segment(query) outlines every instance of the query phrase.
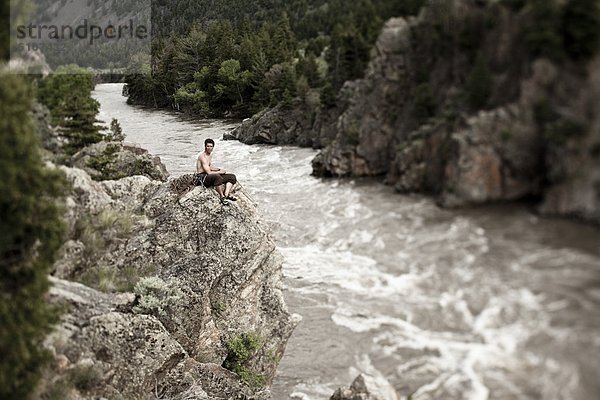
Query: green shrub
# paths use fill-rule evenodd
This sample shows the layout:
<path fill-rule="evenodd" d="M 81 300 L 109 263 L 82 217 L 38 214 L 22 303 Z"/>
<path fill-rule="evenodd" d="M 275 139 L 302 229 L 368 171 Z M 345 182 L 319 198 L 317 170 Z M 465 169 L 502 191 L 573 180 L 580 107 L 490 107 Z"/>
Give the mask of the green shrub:
<path fill-rule="evenodd" d="M 562 20 L 565 49 L 572 58 L 577 60 L 590 58 L 598 51 L 600 43 L 600 3 L 596 0 L 569 0 L 565 6 Z"/>
<path fill-rule="evenodd" d="M 508 129 L 504 129 L 500 131 L 500 138 L 502 142 L 508 142 L 513 136 L 513 132 Z"/>
<path fill-rule="evenodd" d="M 327 109 L 336 106 L 336 93 L 334 88 L 331 83 L 327 82 L 320 91 L 320 101 L 323 107 Z"/>
<path fill-rule="evenodd" d="M 524 7 L 527 2 L 527 0 L 501 0 L 500 3 L 501 4 L 513 10 L 514 11 L 519 11 Z"/>
<path fill-rule="evenodd" d="M 96 366 L 91 365 L 89 366 L 77 366 L 69 371 L 69 380 L 75 388 L 81 391 L 88 391 L 95 388 L 102 383 L 102 373 Z"/>
<path fill-rule="evenodd" d="M 586 132 L 587 128 L 585 124 L 570 118 L 562 116 L 557 112 L 547 100 L 542 100 L 534 105 L 534 117 L 541 131 L 546 139 L 551 143 L 558 145 L 562 145 L 569 139 L 581 136 Z"/>
<path fill-rule="evenodd" d="M 544 130 L 545 137 L 551 142 L 559 145 L 563 144 L 569 139 L 582 136 L 586 131 L 586 126 L 580 122 L 567 118 L 560 118 L 560 119 L 546 126 Z"/>
<path fill-rule="evenodd" d="M 182 298 L 183 294 L 180 289 L 175 286 L 174 282 L 167 282 L 156 276 L 141 278 L 135 286 L 134 291 L 138 297 L 137 301 L 137 305 L 133 307 L 133 312 L 144 314 L 152 314 L 165 316 L 168 308 L 178 304 Z"/>
<path fill-rule="evenodd" d="M 221 302 L 218 302 L 214 304 L 211 304 L 211 309 L 213 313 L 214 314 L 218 317 L 222 315 L 226 310 L 226 306 L 225 304 Z"/>
<path fill-rule="evenodd" d="M 430 86 L 429 83 L 421 83 L 415 88 L 414 99 L 414 109 L 415 115 L 420 121 L 424 121 L 433 116 L 435 112 L 437 105 Z"/>
<path fill-rule="evenodd" d="M 557 121 L 561 116 L 557 113 L 548 100 L 543 100 L 536 103 L 533 110 L 535 120 L 540 127 L 546 126 L 544 125 Z"/>
<path fill-rule="evenodd" d="M 119 123 L 117 119 L 113 118 L 111 122 L 110 127 L 109 134 L 106 135 L 105 138 L 106 141 L 117 142 L 123 142 L 125 138 L 125 136 Z"/>
<path fill-rule="evenodd" d="M 223 364 L 223 367 L 232 371 L 239 375 L 242 381 L 253 387 L 261 387 L 266 384 L 266 380 L 264 376 L 256 373 L 249 369 L 247 365 L 248 362 L 264 344 L 264 339 L 255 333 L 249 332 L 237 336 L 226 342 L 226 346 L 228 354 Z"/>
<path fill-rule="evenodd" d="M 589 151 L 590 155 L 593 159 L 597 161 L 600 160 L 600 143 L 595 143 L 590 149 Z"/>
<path fill-rule="evenodd" d="M 32 94 L 23 79 L 14 75 L 10 76 L 0 75 L 0 168 L 2 175 L 0 182 L 0 220 L 3 228 L 0 233 L 0 399 L 25 399 L 39 379 L 39 368 L 48 359 L 41 347 L 41 342 L 56 320 L 56 313 L 46 301 L 46 295 L 49 285 L 47 277 L 49 269 L 54 260 L 56 251 L 62 242 L 64 227 L 56 200 L 64 194 L 65 178 L 58 170 L 49 170 L 45 168 L 40 157 L 39 136 L 30 115 Z"/>
<path fill-rule="evenodd" d="M 561 30 L 561 12 L 560 8 L 555 0 L 530 0 L 531 12 L 531 17 L 525 29 L 525 41 L 531 53 L 535 56 L 545 57 L 556 60 L 560 60 L 564 57 L 563 42 L 563 36 Z"/>
<path fill-rule="evenodd" d="M 486 61 L 482 54 L 480 52 L 476 58 L 475 64 L 467 80 L 466 85 L 469 105 L 475 110 L 485 106 L 493 90 L 493 78 Z"/>

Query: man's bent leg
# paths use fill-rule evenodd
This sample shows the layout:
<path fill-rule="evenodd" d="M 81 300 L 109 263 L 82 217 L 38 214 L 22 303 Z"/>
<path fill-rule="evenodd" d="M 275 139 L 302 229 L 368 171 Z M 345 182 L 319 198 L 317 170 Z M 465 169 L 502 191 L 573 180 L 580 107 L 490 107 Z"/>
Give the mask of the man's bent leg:
<path fill-rule="evenodd" d="M 237 180 L 236 176 L 233 174 L 222 174 L 221 177 L 223 178 L 223 182 L 225 182 L 225 197 L 231 200 L 238 200 L 231 196 L 230 197 L 230 192 L 233 186 L 236 184 Z"/>
<path fill-rule="evenodd" d="M 224 185 L 218 185 L 220 186 L 215 186 L 215 190 L 217 191 L 219 195 L 219 199 L 222 204 L 228 204 L 228 203 L 226 199 L 226 195 L 224 195 L 223 186 Z"/>
<path fill-rule="evenodd" d="M 224 193 L 225 197 L 228 197 L 230 193 L 231 189 L 233 186 L 234 185 L 230 182 L 226 182 L 228 183 L 225 183 L 225 188 Z"/>

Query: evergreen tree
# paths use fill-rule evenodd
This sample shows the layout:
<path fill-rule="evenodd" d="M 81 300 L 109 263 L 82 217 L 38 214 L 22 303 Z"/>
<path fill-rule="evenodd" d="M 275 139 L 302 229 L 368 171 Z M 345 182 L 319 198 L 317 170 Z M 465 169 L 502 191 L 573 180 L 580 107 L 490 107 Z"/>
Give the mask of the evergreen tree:
<path fill-rule="evenodd" d="M 480 51 L 476 57 L 475 64 L 468 78 L 466 83 L 469 105 L 474 109 L 478 109 L 484 106 L 492 93 L 493 87 L 493 77 L 485 59 Z"/>
<path fill-rule="evenodd" d="M 296 70 L 297 74 L 305 77 L 310 88 L 311 87 L 318 87 L 321 83 L 321 79 L 319 74 L 318 67 L 315 55 L 313 53 L 309 53 L 306 57 L 301 58 L 296 65 Z"/>
<path fill-rule="evenodd" d="M 17 76 L 0 76 L 0 168 L 2 175 L 0 182 L 0 223 L 3 228 L 0 233 L 0 399 L 24 399 L 32 391 L 39 376 L 39 368 L 48 357 L 41 347 L 41 342 L 55 320 L 55 314 L 47 303 L 45 297 L 49 284 L 47 275 L 56 251 L 60 245 L 63 229 L 60 213 L 56 205 L 56 198 L 62 194 L 64 178 L 57 172 L 45 169 L 39 153 L 39 138 L 30 114 L 32 96 L 25 82 Z"/>
<path fill-rule="evenodd" d="M 564 10 L 563 17 L 564 44 L 567 52 L 573 59 L 587 59 L 596 53 L 600 45 L 600 2 L 597 0 L 570 0 L 566 5 Z"/>
<path fill-rule="evenodd" d="M 239 60 L 231 59 L 222 62 L 218 72 L 218 82 L 215 86 L 215 90 L 217 94 L 217 98 L 224 103 L 225 108 L 238 108 L 244 103 L 244 99 L 243 95 L 250 80 L 251 74 L 249 71 L 241 71 Z"/>
<path fill-rule="evenodd" d="M 557 60 L 563 58 L 563 41 L 560 30 L 560 18 L 561 20 L 560 8 L 555 0 L 530 0 L 531 12 L 530 21 L 525 29 L 526 33 L 525 40 L 531 52 L 536 56 L 546 57 Z"/>
<path fill-rule="evenodd" d="M 96 125 L 96 116 L 99 111 L 99 103 L 90 96 L 93 88 L 93 73 L 73 65 L 58 67 L 56 72 L 41 80 L 38 85 L 38 98 L 40 102 L 47 106 L 50 111 L 52 124 L 59 127 L 61 133 L 69 142 L 66 148 L 67 153 L 73 154 L 87 145 L 100 141 L 103 136 L 99 133 L 100 127 Z"/>

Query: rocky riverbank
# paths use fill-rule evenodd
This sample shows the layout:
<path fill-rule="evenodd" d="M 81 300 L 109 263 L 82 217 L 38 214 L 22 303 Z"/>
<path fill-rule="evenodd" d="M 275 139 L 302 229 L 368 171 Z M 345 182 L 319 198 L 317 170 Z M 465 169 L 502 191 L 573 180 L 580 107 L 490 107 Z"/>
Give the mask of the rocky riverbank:
<path fill-rule="evenodd" d="M 170 184 L 137 175 L 116 180 L 95 181 L 82 169 L 61 166 L 72 188 L 66 200 L 65 218 L 68 224 L 68 238 L 54 267 L 51 300 L 63 310 L 60 323 L 44 343 L 52 355 L 51 367 L 45 371 L 39 395 L 62 399 L 75 398 L 142 398 L 257 399 L 270 398 L 268 388 L 287 341 L 297 321 L 287 311 L 281 292 L 281 258 L 266 226 L 259 218 L 253 204 L 240 193 L 238 202 L 227 207 L 221 205 L 213 191 L 197 188 L 182 196 L 171 191 Z"/>
<path fill-rule="evenodd" d="M 541 30 L 539 10 L 530 4 L 519 9 L 494 2 L 473 2 L 454 0 L 425 7 L 417 18 L 394 18 L 386 23 L 375 46 L 363 79 L 347 82 L 338 94 L 336 108 L 327 110 L 313 102 L 303 100 L 302 112 L 285 112 L 279 108 L 264 112 L 241 126 L 232 136 L 247 143 L 260 142 L 325 147 L 313 162 L 313 174 L 320 176 L 378 176 L 401 192 L 424 192 L 435 196 L 441 205 L 454 206 L 513 200 L 529 197 L 539 198 L 539 210 L 547 214 L 574 216 L 600 224 L 600 114 L 596 105 L 600 97 L 600 56 L 598 52 L 586 59 L 550 53 L 547 48 L 535 49 L 536 39 L 531 33 Z"/>

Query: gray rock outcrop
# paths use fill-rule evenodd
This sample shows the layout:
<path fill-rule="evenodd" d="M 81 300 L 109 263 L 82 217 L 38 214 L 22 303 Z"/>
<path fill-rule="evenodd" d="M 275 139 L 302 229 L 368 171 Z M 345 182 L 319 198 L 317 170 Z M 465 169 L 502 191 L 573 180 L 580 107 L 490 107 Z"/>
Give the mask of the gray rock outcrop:
<path fill-rule="evenodd" d="M 398 397 L 393 387 L 387 381 L 381 377 L 375 377 L 364 374 L 360 374 L 355 379 L 349 388 L 338 388 L 330 398 L 330 400 L 398 400 Z"/>
<path fill-rule="evenodd" d="M 135 145 L 119 142 L 112 142 L 102 141 L 97 143 L 87 146 L 71 157 L 71 165 L 84 170 L 94 178 L 99 180 L 116 179 L 134 175 L 142 175 L 152 179 L 166 181 L 168 176 L 168 171 L 158 156 L 151 156 L 147 150 Z"/>
<path fill-rule="evenodd" d="M 309 91 L 301 98 L 295 98 L 290 105 L 280 104 L 272 108 L 268 108 L 243 121 L 242 124 L 229 133 L 225 134 L 223 138 L 227 140 L 238 140 L 246 144 L 254 144 L 261 143 L 265 144 L 290 145 L 305 147 L 321 148 L 330 142 L 335 135 L 335 121 L 337 117 L 336 109 L 326 110 L 321 108 L 318 91 Z"/>
<path fill-rule="evenodd" d="M 96 398 L 127 399 L 132 398 L 265 399 L 270 397 L 268 387 L 297 319 L 288 313 L 281 294 L 281 259 L 267 228 L 260 220 L 252 203 L 240 191 L 238 203 L 223 207 L 212 190 L 197 188 L 180 197 L 170 191 L 168 184 L 138 176 L 109 181 L 94 181 L 84 170 L 62 167 L 73 188 L 66 201 L 69 236 L 55 265 L 51 299 L 65 309 L 60 323 L 44 343 L 53 355 L 53 365 L 45 374 L 43 389 L 46 394 L 60 391 L 62 398 Z M 251 338 L 252 343 L 240 350 L 247 343 L 239 338 Z"/>

